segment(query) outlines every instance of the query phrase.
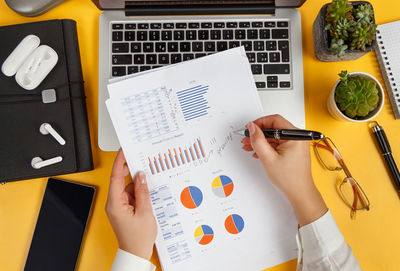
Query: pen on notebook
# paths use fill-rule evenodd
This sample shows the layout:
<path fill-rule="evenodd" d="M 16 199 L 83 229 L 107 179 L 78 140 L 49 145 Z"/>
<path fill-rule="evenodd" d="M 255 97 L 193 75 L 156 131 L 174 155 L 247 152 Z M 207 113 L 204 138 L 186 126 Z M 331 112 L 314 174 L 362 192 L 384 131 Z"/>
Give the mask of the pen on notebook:
<path fill-rule="evenodd" d="M 317 140 L 322 139 L 325 137 L 322 133 L 314 131 L 295 129 L 265 129 L 263 130 L 262 130 L 266 138 L 271 138 L 285 140 Z M 242 129 L 244 130 L 235 131 L 236 134 L 248 137 L 250 136 L 248 129 Z"/>
<path fill-rule="evenodd" d="M 400 193 L 400 174 L 392 155 L 392 151 L 389 142 L 385 133 L 382 127 L 375 121 L 369 124 L 376 138 L 382 154 L 384 157 L 386 161 L 388 167 L 391 173 L 392 179 L 395 185 L 398 192 Z"/>

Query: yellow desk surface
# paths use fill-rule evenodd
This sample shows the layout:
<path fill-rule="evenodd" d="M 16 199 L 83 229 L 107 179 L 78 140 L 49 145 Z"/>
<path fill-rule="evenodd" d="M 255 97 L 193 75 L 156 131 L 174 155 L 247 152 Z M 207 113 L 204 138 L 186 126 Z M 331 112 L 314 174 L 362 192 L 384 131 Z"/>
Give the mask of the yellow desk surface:
<path fill-rule="evenodd" d="M 327 112 L 326 101 L 333 85 L 338 78 L 337 73 L 344 69 L 370 73 L 383 83 L 374 52 L 370 53 L 355 61 L 327 63 L 320 62 L 315 58 L 313 50 L 312 24 L 321 6 L 328 1 L 309 0 L 299 9 L 302 17 L 304 71 L 306 116 L 306 128 L 320 130 L 332 138 L 340 150 L 349 168 L 366 192 L 372 204 L 370 212 L 359 212 L 356 221 L 350 220 L 348 207 L 342 202 L 335 189 L 336 182 L 343 177 L 343 173 L 325 172 L 312 153 L 312 168 L 315 181 L 346 239 L 352 248 L 363 270 L 370 271 L 383 270 L 387 271 L 400 269 L 398 258 L 400 254 L 400 200 L 394 188 L 381 156 L 375 145 L 367 124 L 356 124 L 334 120 Z M 93 210 L 81 252 L 77 270 L 110 270 L 117 247 L 117 242 L 104 211 L 111 167 L 116 153 L 101 152 L 97 143 L 98 59 L 98 20 L 100 12 L 90 0 L 69 0 L 42 16 L 30 18 L 19 16 L 7 7 L 4 1 L 0 1 L 0 26 L 44 20 L 68 18 L 74 19 L 77 23 L 87 102 L 95 171 L 67 175 L 60 178 L 96 186 L 97 190 Z M 45 187 L 46 178 L 9 183 L 0 187 L 0 270 L 9 271 L 22 270 L 28 251 Z M 384 107 L 376 120 L 385 128 L 392 147 L 395 159 L 400 163 L 400 144 L 396 135 L 400 135 L 400 120 L 396 122 L 387 98 Z M 400 19 L 400 1 L 382 1 L 374 0 L 373 4 L 377 23 L 381 24 Z M 295 270 L 296 262 L 294 260 L 270 269 L 277 271 Z M 151 261 L 161 270 L 156 252 Z"/>

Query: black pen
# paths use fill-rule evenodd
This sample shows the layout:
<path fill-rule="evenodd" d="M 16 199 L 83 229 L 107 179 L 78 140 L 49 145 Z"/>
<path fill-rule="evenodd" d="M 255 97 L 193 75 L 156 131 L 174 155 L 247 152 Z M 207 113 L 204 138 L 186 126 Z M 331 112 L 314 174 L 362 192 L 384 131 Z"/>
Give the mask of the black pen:
<path fill-rule="evenodd" d="M 382 127 L 375 121 L 370 124 L 370 125 L 376 138 L 381 150 L 382 154 L 384 157 L 386 161 L 388 167 L 391 173 L 392 179 L 395 185 L 398 192 L 400 193 L 400 174 L 392 155 L 392 151 L 389 142 L 385 133 Z"/>
<path fill-rule="evenodd" d="M 264 129 L 263 132 L 265 137 L 268 138 L 273 138 L 279 140 L 319 140 L 324 138 L 323 134 L 319 132 L 307 130 L 293 129 Z M 248 137 L 250 136 L 248 129 L 244 129 L 235 132 L 236 134 Z"/>

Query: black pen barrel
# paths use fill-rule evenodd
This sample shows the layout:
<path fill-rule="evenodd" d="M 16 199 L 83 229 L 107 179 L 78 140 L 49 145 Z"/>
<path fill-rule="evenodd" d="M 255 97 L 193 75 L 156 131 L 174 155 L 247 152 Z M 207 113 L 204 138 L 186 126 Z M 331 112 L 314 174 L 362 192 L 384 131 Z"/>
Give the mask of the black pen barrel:
<path fill-rule="evenodd" d="M 400 174 L 396 164 L 391 153 L 384 155 L 385 158 L 387 162 L 388 167 L 391 172 L 392 179 L 399 193 L 400 191 Z"/>

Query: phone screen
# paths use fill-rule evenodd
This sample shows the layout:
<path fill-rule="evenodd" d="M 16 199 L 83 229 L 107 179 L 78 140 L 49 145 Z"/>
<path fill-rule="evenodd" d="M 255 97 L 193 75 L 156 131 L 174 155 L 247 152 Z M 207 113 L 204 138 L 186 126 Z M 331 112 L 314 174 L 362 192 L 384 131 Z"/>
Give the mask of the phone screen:
<path fill-rule="evenodd" d="M 56 270 L 61 271 L 71 271 L 75 269 L 76 264 L 89 215 L 95 191 L 94 187 L 74 183 L 52 178 L 50 178 L 47 184 L 36 226 L 24 270 L 29 271 L 52 271 Z"/>

